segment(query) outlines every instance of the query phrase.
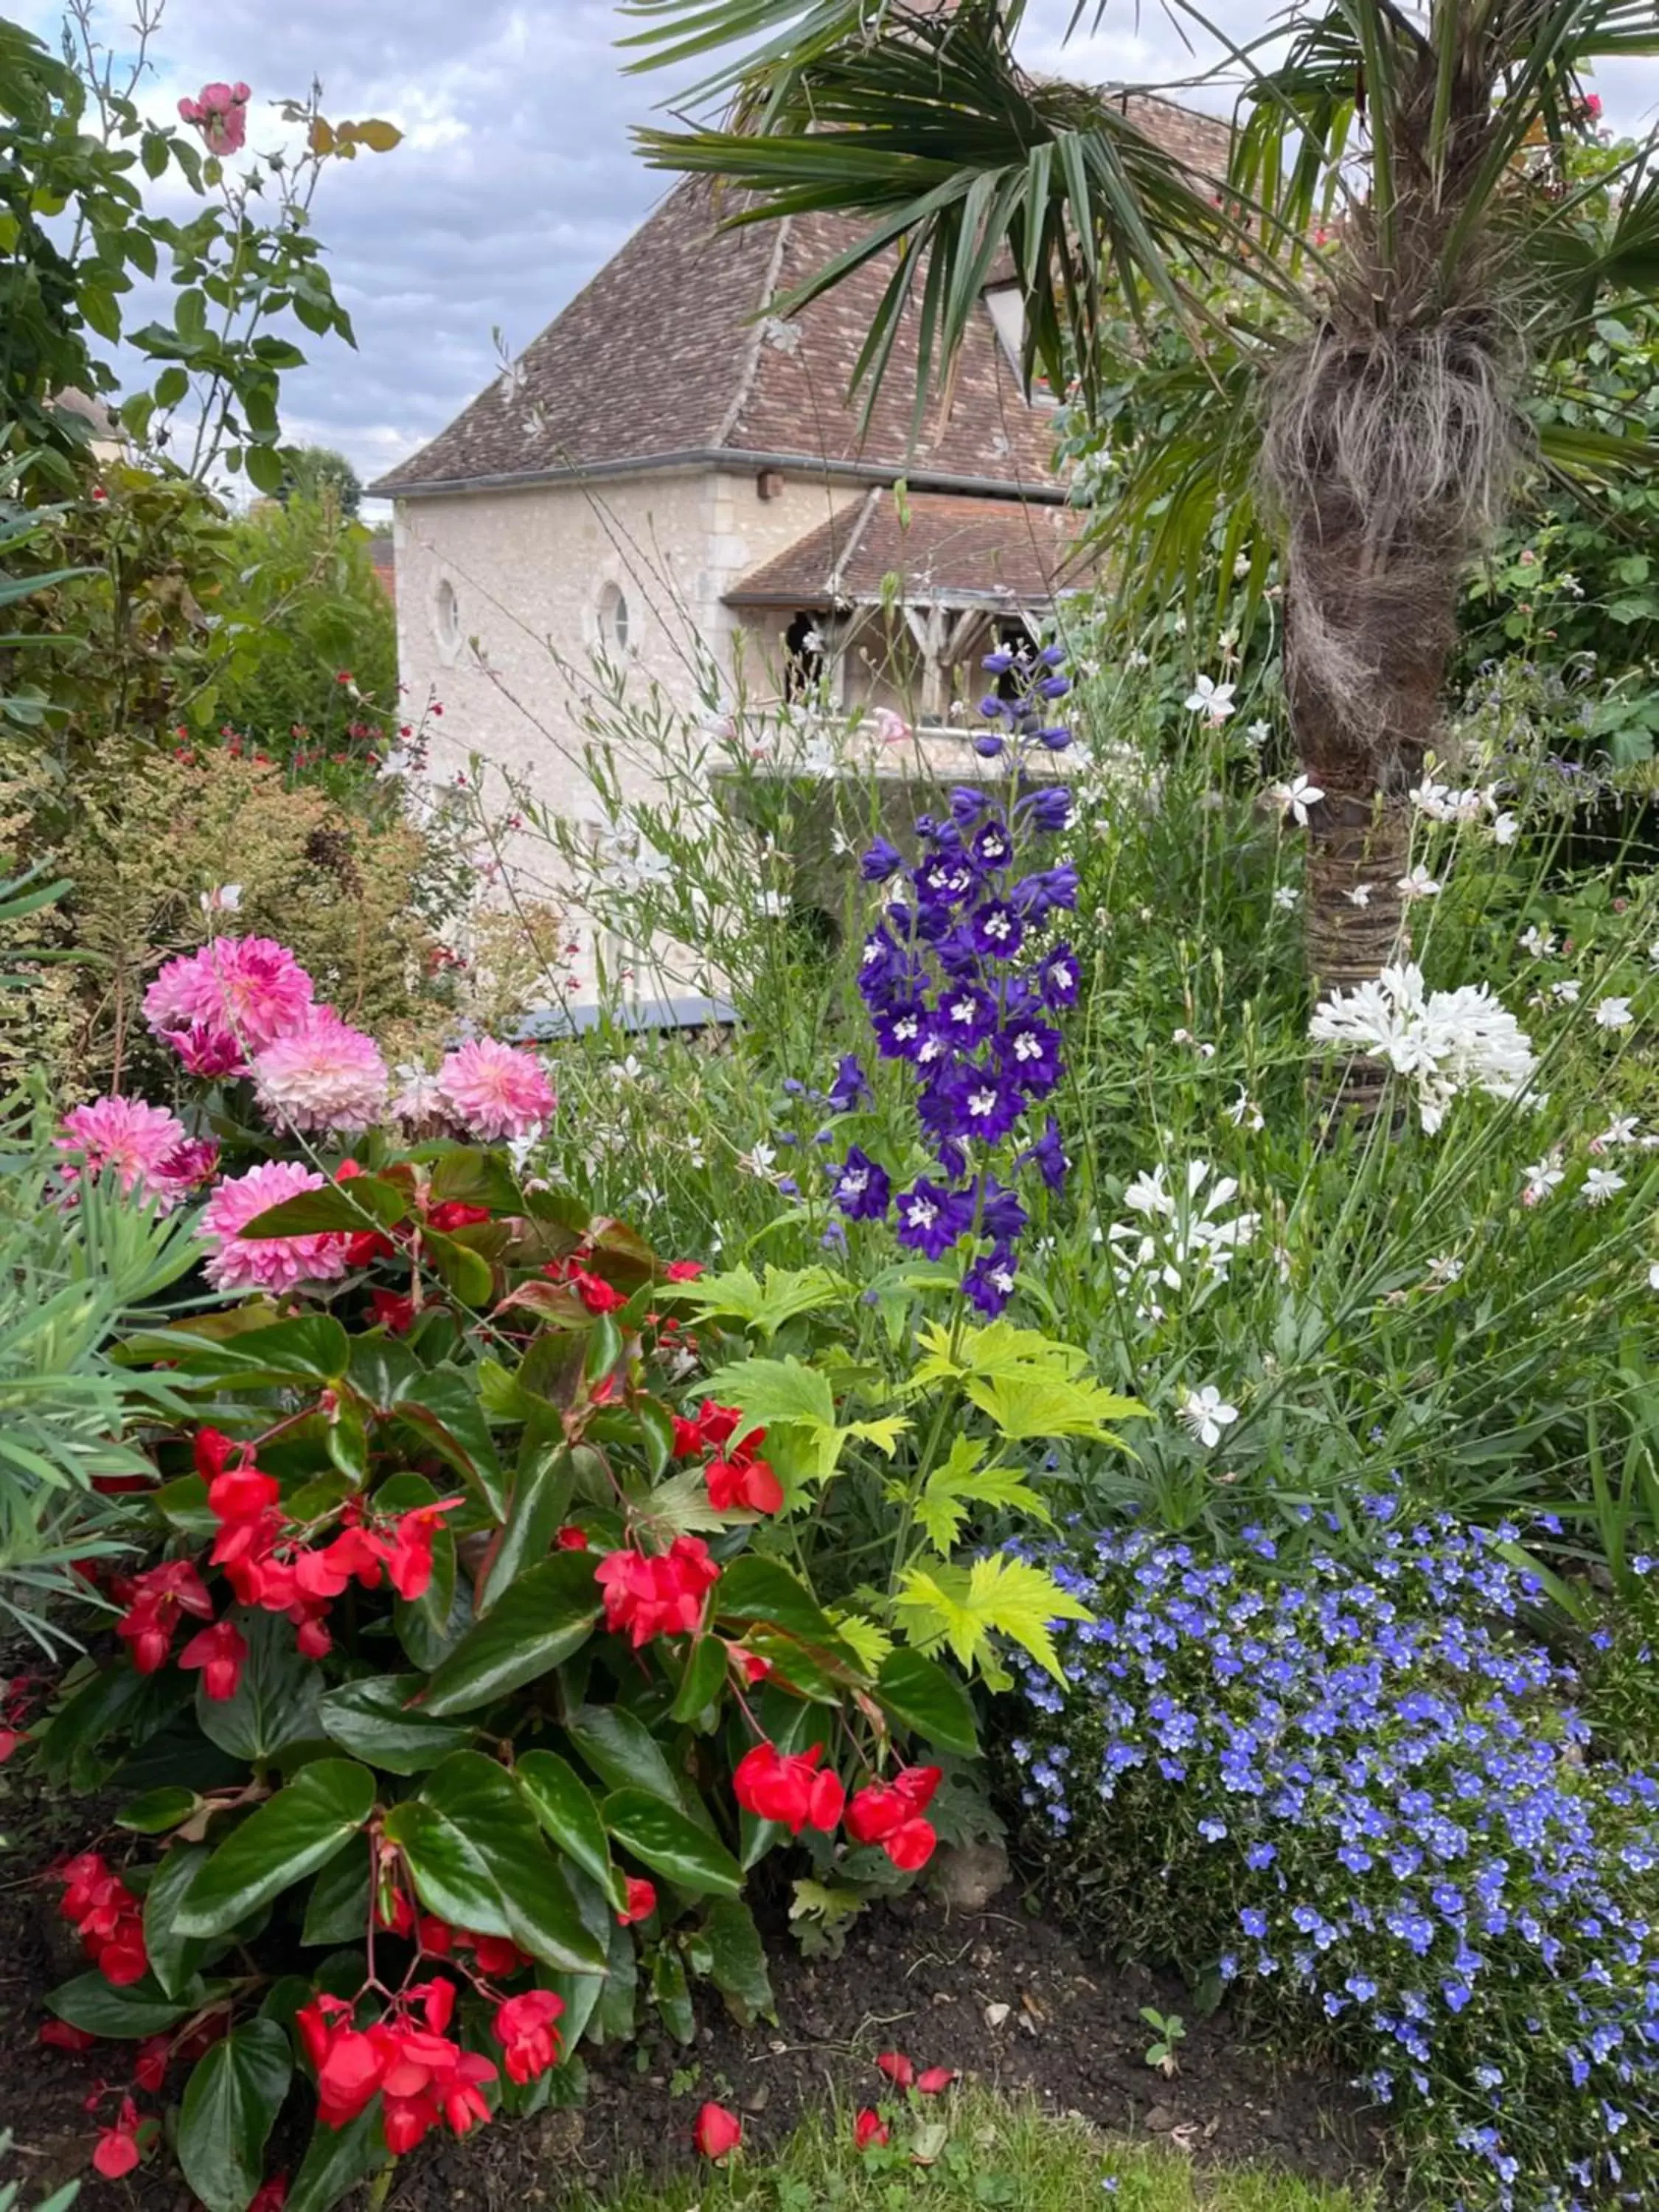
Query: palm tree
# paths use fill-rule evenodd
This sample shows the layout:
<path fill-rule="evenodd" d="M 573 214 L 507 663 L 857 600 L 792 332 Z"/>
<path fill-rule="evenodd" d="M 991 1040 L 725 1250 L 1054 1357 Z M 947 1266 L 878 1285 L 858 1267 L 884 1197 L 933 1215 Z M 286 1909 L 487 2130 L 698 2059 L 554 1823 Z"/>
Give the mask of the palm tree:
<path fill-rule="evenodd" d="M 1162 586 L 1210 554 L 1209 517 L 1252 492 L 1279 525 L 1285 600 L 1285 679 L 1292 738 L 1304 772 L 1323 794 L 1309 823 L 1308 961 L 1321 991 L 1374 975 L 1401 944 L 1412 787 L 1435 737 L 1464 568 L 1501 517 L 1516 471 L 1536 451 L 1525 402 L 1610 289 L 1650 295 L 1659 285 L 1659 182 L 1653 141 L 1593 185 L 1572 182 L 1568 153 L 1594 129 L 1582 76 L 1591 64 L 1659 52 L 1653 0 L 1435 0 L 1420 14 L 1384 0 L 1297 1 L 1276 26 L 1273 49 L 1231 52 L 1243 88 L 1229 175 L 1200 178 L 1152 143 L 1106 94 L 1027 76 L 1012 50 L 1026 0 L 626 0 L 648 67 L 757 40 L 708 84 L 732 101 L 724 126 L 641 133 L 649 161 L 731 180 L 731 221 L 825 210 L 867 219 L 867 230 L 796 296 L 799 304 L 878 255 L 893 271 L 859 370 L 867 386 L 881 377 L 906 316 L 917 330 L 920 395 L 943 374 L 997 258 L 1010 256 L 1026 297 L 1025 370 L 1093 399 L 1109 301 L 1141 314 L 1154 298 L 1182 319 L 1192 339 L 1182 428 L 1132 461 L 1101 532 L 1120 546 L 1133 533 L 1141 574 Z M 1649 450 L 1626 438 L 1558 434 L 1544 465 L 1587 474 Z M 1335 202 L 1329 247 L 1309 249 L 1316 221 Z"/>

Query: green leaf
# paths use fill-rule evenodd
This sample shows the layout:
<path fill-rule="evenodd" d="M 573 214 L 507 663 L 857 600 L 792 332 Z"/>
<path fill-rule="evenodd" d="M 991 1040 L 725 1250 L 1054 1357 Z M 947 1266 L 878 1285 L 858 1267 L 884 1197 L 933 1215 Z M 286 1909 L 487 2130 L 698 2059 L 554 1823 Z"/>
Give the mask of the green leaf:
<path fill-rule="evenodd" d="M 702 1929 L 711 1953 L 710 1977 L 720 1990 L 734 2020 L 744 2028 L 752 2027 L 757 2018 L 775 2018 L 775 2002 L 769 1979 L 763 1943 L 750 1909 L 738 1899 L 719 1900 L 708 1908 Z"/>
<path fill-rule="evenodd" d="M 210 1937 L 228 1933 L 253 1911 L 328 1863 L 367 1822 L 375 1805 L 375 1779 L 367 1766 L 328 1758 L 302 1766 L 292 1783 L 258 1808 L 216 1850 L 198 1877 L 174 1924 L 180 1934 Z"/>
<path fill-rule="evenodd" d="M 153 1357 L 174 1360 L 179 1376 L 245 1384 L 338 1383 L 346 1377 L 351 1342 L 343 1325 L 328 1315 L 311 1314 L 218 1340 L 183 1329 L 138 1339 Z"/>
<path fill-rule="evenodd" d="M 429 1193 L 432 1203 L 456 1202 L 488 1207 L 493 1213 L 511 1215 L 523 1213 L 526 1200 L 507 1157 L 499 1152 L 456 1146 L 433 1155 L 431 1148 L 423 1148 L 423 1157 L 432 1158 Z"/>
<path fill-rule="evenodd" d="M 602 1610 L 592 1559 L 586 1553 L 567 1552 L 540 1562 L 521 1573 L 434 1672 L 423 1709 L 434 1717 L 471 1711 L 544 1675 L 565 1661 L 586 1641 Z"/>
<path fill-rule="evenodd" d="M 125 1806 L 116 1816 L 116 1825 L 138 1834 L 161 1834 L 182 1824 L 193 1813 L 200 1801 L 196 1792 L 178 1784 L 149 1791 Z"/>
<path fill-rule="evenodd" d="M 567 1721 L 567 1734 L 579 1754 L 604 1783 L 612 1789 L 637 1788 L 678 1807 L 682 1802 L 678 1783 L 653 1735 L 636 1717 L 619 1707 L 584 1705 Z"/>
<path fill-rule="evenodd" d="M 179 1911 L 210 1853 L 206 1844 L 174 1842 L 159 1863 L 145 1896 L 143 1911 L 146 1949 L 151 1972 L 161 1990 L 170 1996 L 177 1996 L 198 1970 L 205 1946 L 201 1940 L 185 1936 L 177 1926 Z"/>
<path fill-rule="evenodd" d="M 671 1711 L 671 1718 L 681 1723 L 694 1723 L 720 1698 L 727 1678 L 729 1662 L 724 1644 L 715 1636 L 702 1636 L 691 1644 L 680 1686 Z"/>
<path fill-rule="evenodd" d="M 329 1738 L 354 1756 L 393 1773 L 406 1776 L 427 1771 L 469 1742 L 473 1730 L 468 1723 L 447 1721 L 410 1702 L 425 1686 L 425 1677 L 416 1673 L 359 1679 L 325 1693 L 318 1703 L 318 1720 Z"/>
<path fill-rule="evenodd" d="M 740 1267 L 718 1274 L 706 1274 L 690 1282 L 662 1286 L 657 1295 L 688 1304 L 707 1317 L 738 1321 L 768 1339 L 790 1318 L 838 1302 L 845 1295 L 830 1270 L 817 1266 L 800 1270 L 768 1269 L 763 1285 L 750 1268 Z M 711 1382 L 708 1391 L 720 1402 L 737 1403 L 714 1391 Z"/>
<path fill-rule="evenodd" d="M 265 2147 L 290 2081 L 293 2066 L 287 2034 L 275 2021 L 255 2019 L 236 2027 L 210 2047 L 195 2068 L 183 2095 L 176 2148 L 185 2180 L 209 2212 L 244 2212 L 263 2180 Z"/>
<path fill-rule="evenodd" d="M 252 1762 L 268 1762 L 295 1745 L 316 1739 L 322 1732 L 318 1710 L 323 1680 L 315 1664 L 298 1654 L 292 1627 L 284 1616 L 236 1606 L 228 1613 L 246 1639 L 249 1650 L 234 1696 L 223 1701 L 207 1698 L 205 1679 L 198 1680 L 195 1707 L 198 1723 L 209 1740 L 232 1756 Z"/>
<path fill-rule="evenodd" d="M 381 2115 L 381 2100 L 377 2097 L 354 2119 L 338 2130 L 318 2122 L 285 2202 L 284 2212 L 328 2212 L 366 2178 L 388 2164 Z"/>
<path fill-rule="evenodd" d="M 799 1422 L 815 1427 L 835 1425 L 835 1399 L 827 1376 L 791 1355 L 784 1359 L 757 1358 L 737 1362 L 708 1376 L 702 1389 L 715 1402 L 737 1407 L 751 1426 L 768 1426 Z"/>
<path fill-rule="evenodd" d="M 418 1798 L 398 1806 L 387 1818 L 385 1832 L 404 1850 L 423 1905 L 453 1924 L 507 1936 L 547 1965 L 579 1973 L 602 1972 L 605 1957 L 584 1927 L 567 1881 L 543 1842 L 537 1819 L 510 1776 L 496 1763 L 476 1751 L 457 1752 L 428 1778 Z"/>
<path fill-rule="evenodd" d="M 506 1486 L 493 1441 L 472 1382 L 460 1373 L 447 1370 L 423 1373 L 399 1396 L 391 1417 L 394 1427 L 409 1431 L 418 1449 L 434 1452 L 477 1487 L 499 1522 L 505 1516 Z"/>
<path fill-rule="evenodd" d="M 562 1442 L 546 1438 L 520 1457 L 506 1523 L 477 1600 L 481 1617 L 522 1571 L 544 1559 L 569 1504 L 574 1483 L 572 1455 Z"/>
<path fill-rule="evenodd" d="M 878 1700 L 889 1713 L 931 1744 L 969 1758 L 980 1754 L 973 1705 L 964 1685 L 935 1662 L 909 1646 L 899 1646 L 891 1650 L 881 1665 L 875 1688 Z"/>
<path fill-rule="evenodd" d="M 179 365 L 173 364 L 163 369 L 155 380 L 152 390 L 156 407 L 166 410 L 176 407 L 187 397 L 189 391 L 188 373 Z"/>
<path fill-rule="evenodd" d="M 625 2043 L 633 2038 L 635 2025 L 638 1962 L 635 1943 L 630 1930 L 613 1925 L 611 1932 L 606 1973 L 601 1986 L 599 2000 L 592 2015 L 590 2034 L 595 2043 Z"/>
<path fill-rule="evenodd" d="M 820 1656 L 856 1671 L 857 1659 L 803 1583 L 778 1560 L 749 1553 L 729 1564 L 712 1593 L 715 1618 L 731 1624 L 762 1623 L 781 1629 L 806 1644 Z"/>
<path fill-rule="evenodd" d="M 372 1866 L 371 1847 L 368 1835 L 359 1835 L 316 1876 L 308 1900 L 300 1942 L 306 1947 L 330 1947 L 363 1941 L 368 1926 Z"/>
<path fill-rule="evenodd" d="M 240 1233 L 252 1239 L 341 1231 L 355 1232 L 393 1227 L 404 1220 L 410 1210 L 410 1193 L 401 1184 L 368 1175 L 300 1194 L 270 1208 L 251 1220 Z"/>
<path fill-rule="evenodd" d="M 692 1822 L 680 1808 L 645 1789 L 630 1787 L 616 1790 L 604 1801 L 601 1809 L 607 1830 L 617 1842 L 653 1870 L 680 1887 L 697 1893 L 735 1897 L 740 1893 L 743 1880 L 736 1861 L 719 1841 Z"/>
<path fill-rule="evenodd" d="M 696 2025 L 684 1961 L 678 1951 L 665 1946 L 659 1948 L 652 1963 L 652 1996 L 664 2025 L 680 2044 L 690 2045 L 695 2039 Z"/>
<path fill-rule="evenodd" d="M 945 1462 L 929 1474 L 916 1507 L 916 1521 L 936 1551 L 947 1555 L 954 1547 L 972 1504 L 990 1504 L 1018 1511 L 1044 1525 L 1051 1525 L 1051 1516 L 1044 1502 L 1015 1469 L 981 1467 L 986 1447 L 981 1441 L 958 1436 Z"/>
<path fill-rule="evenodd" d="M 623 1901 L 621 1883 L 612 1865 L 600 1810 L 591 1792 L 567 1761 L 551 1752 L 536 1749 L 521 1756 L 514 1771 L 518 1785 L 545 1834 L 578 1867 L 592 1878 L 619 1908 Z"/>
<path fill-rule="evenodd" d="M 482 1255 L 455 1237 L 428 1227 L 422 1231 L 422 1248 L 434 1270 L 457 1299 L 471 1308 L 482 1309 L 489 1305 L 494 1285 L 494 1273 L 489 1262 Z"/>
<path fill-rule="evenodd" d="M 48 1994 L 46 2002 L 58 2016 L 94 2035 L 119 2039 L 137 2039 L 158 2033 L 178 2024 L 199 2008 L 199 1995 L 187 1990 L 177 1997 L 167 1996 L 150 1977 L 122 1988 L 110 1984 L 96 1969 L 82 1974 Z"/>

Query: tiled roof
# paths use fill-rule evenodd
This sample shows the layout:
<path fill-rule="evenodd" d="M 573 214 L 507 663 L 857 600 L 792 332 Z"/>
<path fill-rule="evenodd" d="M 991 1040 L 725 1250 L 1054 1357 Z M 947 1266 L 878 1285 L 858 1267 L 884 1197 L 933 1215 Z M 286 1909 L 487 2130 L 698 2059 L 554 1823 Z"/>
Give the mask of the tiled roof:
<path fill-rule="evenodd" d="M 915 337 L 900 334 L 866 429 L 847 388 L 891 264 L 866 264 L 787 322 L 754 318 L 766 301 L 787 295 L 861 233 L 860 219 L 813 216 L 722 228 L 733 200 L 709 179 L 684 180 L 525 353 L 433 441 L 370 487 L 380 495 L 730 456 L 736 461 L 787 460 L 889 481 L 969 480 L 1055 500 L 1046 409 L 1028 404 L 982 304 L 951 378 L 946 406 L 930 406 L 918 433 L 914 428 Z M 1225 167 L 1227 125 L 1158 100 L 1125 94 L 1124 104 L 1149 135 L 1208 173 Z"/>
<path fill-rule="evenodd" d="M 1075 510 L 1002 498 L 917 493 L 905 500 L 902 514 L 893 490 L 878 487 L 733 586 L 725 597 L 732 606 L 787 606 L 811 609 L 880 601 L 889 575 L 901 579 L 901 598 L 934 605 L 1041 605 L 1057 592 L 1079 520 Z"/>

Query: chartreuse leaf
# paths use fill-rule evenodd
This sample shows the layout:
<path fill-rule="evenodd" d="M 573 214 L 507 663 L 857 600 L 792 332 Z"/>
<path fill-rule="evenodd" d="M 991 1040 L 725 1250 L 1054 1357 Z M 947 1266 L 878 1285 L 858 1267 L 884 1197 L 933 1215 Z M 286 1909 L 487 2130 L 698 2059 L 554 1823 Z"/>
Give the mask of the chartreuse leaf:
<path fill-rule="evenodd" d="M 395 1774 L 410 1775 L 429 1769 L 469 1742 L 473 1732 L 470 1723 L 442 1719 L 410 1702 L 424 1686 L 425 1678 L 416 1673 L 361 1678 L 325 1693 L 318 1703 L 318 1716 L 322 1729 L 344 1750 Z"/>
<path fill-rule="evenodd" d="M 367 1822 L 374 1807 L 376 1779 L 367 1766 L 328 1758 L 302 1766 L 292 1783 L 257 1809 L 216 1851 L 197 1875 L 173 1919 L 179 1935 L 210 1937 L 224 1934 L 286 1889 L 326 1864 Z"/>
<path fill-rule="evenodd" d="M 836 1422 L 834 1394 L 828 1376 L 790 1355 L 784 1359 L 758 1358 L 733 1363 L 708 1376 L 705 1388 L 715 1401 L 737 1407 L 750 1425 L 772 1430 L 795 1428 L 803 1432 L 811 1449 L 811 1474 L 822 1480 L 834 1474 L 847 1441 L 856 1437 L 873 1443 L 890 1458 L 909 1424 L 903 1418 L 890 1417 L 841 1426 Z"/>
<path fill-rule="evenodd" d="M 507 1937 L 549 1966 L 581 1974 L 603 1972 L 604 1954 L 587 1931 L 558 1863 L 547 1850 L 535 1815 L 512 1778 L 495 1761 L 475 1751 L 455 1753 L 428 1778 L 417 1799 L 406 1801 L 387 1815 L 385 1834 L 403 1850 L 423 1906 L 453 1924 Z"/>
<path fill-rule="evenodd" d="M 433 1673 L 422 1710 L 439 1717 L 476 1709 L 548 1673 L 568 1659 L 588 1638 L 602 1608 L 592 1559 L 586 1553 L 562 1552 L 523 1571 Z"/>
<path fill-rule="evenodd" d="M 612 1792 L 600 1808 L 606 1829 L 626 1850 L 678 1887 L 697 1893 L 735 1897 L 741 1893 L 742 1877 L 736 1861 L 719 1841 L 693 1823 L 677 1806 L 643 1789 L 626 1788 Z"/>
<path fill-rule="evenodd" d="M 1053 1519 L 1043 1500 L 1014 1469 L 982 1467 L 987 1445 L 980 1440 L 957 1436 L 945 1461 L 931 1471 L 916 1505 L 916 1522 L 938 1553 L 946 1555 L 952 1550 L 972 1504 L 998 1505 L 1014 1510 L 1047 1526 Z"/>
<path fill-rule="evenodd" d="M 1057 1680 L 1064 1680 L 1050 1632 L 1050 1624 L 1060 1619 L 1091 1620 L 1088 1608 L 1058 1585 L 1046 1571 L 1005 1554 L 994 1554 L 963 1567 L 940 1561 L 931 1566 L 913 1566 L 906 1571 L 896 1601 L 911 1638 L 924 1650 L 944 1643 L 965 1668 L 977 1667 L 994 1682 L 1004 1674 L 992 1638 L 1004 1635 L 1019 1644 Z"/>
<path fill-rule="evenodd" d="M 864 1672 L 872 1677 L 877 1674 L 893 1646 L 892 1636 L 866 1615 L 848 1611 L 836 1611 L 830 1617 L 837 1633 L 852 1650 Z"/>
<path fill-rule="evenodd" d="M 886 1711 L 930 1744 L 970 1757 L 978 1755 L 979 1744 L 973 1706 L 964 1685 L 935 1662 L 910 1646 L 892 1648 L 880 1663 L 876 1686 L 876 1698 Z"/>
<path fill-rule="evenodd" d="M 1109 1424 L 1146 1413 L 1139 1401 L 1108 1392 L 1087 1376 L 1088 1354 L 1030 1330 L 998 1321 L 984 1328 L 963 1329 L 957 1337 L 936 1322 L 925 1324 L 917 1334 L 924 1352 L 905 1388 L 908 1395 L 931 1389 L 940 1382 L 955 1382 L 1009 1440 L 1038 1440 L 1066 1435 L 1121 1445 L 1121 1442 Z"/>
<path fill-rule="evenodd" d="M 603 1818 L 592 1794 L 568 1763 L 553 1753 L 536 1749 L 520 1758 L 514 1771 L 520 1790 L 547 1837 L 578 1867 L 597 1881 L 618 1908 L 623 1902 L 622 1885 L 611 1860 Z"/>
<path fill-rule="evenodd" d="M 185 2178 L 208 2212 L 244 2212 L 263 2180 L 264 2148 L 291 2080 L 293 2064 L 288 2037 L 276 2021 L 256 2018 L 236 2027 L 213 2045 L 196 2066 L 183 2094 L 176 2148 Z"/>
<path fill-rule="evenodd" d="M 719 1274 L 706 1274 L 692 1281 L 661 1286 L 656 1295 L 690 1304 L 706 1317 L 738 1322 L 769 1340 L 783 1323 L 800 1314 L 833 1304 L 844 1295 L 834 1276 L 825 1268 L 815 1266 L 801 1270 L 767 1269 L 763 1283 L 750 1268 L 741 1267 Z M 720 1403 L 736 1403 L 716 1390 L 711 1379 L 708 1393 Z"/>

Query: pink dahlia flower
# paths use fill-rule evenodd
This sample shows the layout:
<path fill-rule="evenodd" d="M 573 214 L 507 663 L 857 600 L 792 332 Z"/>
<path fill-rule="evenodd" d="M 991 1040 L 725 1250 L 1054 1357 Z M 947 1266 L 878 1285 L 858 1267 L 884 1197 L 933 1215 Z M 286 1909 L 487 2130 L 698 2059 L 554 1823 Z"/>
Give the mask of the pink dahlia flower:
<path fill-rule="evenodd" d="M 210 152 L 216 155 L 234 155 L 241 149 L 246 139 L 246 109 L 252 88 L 241 81 L 233 86 L 218 81 L 205 84 L 196 100 L 181 99 L 177 106 L 179 117 L 199 131 Z"/>
<path fill-rule="evenodd" d="M 271 1120 L 299 1130 L 363 1130 L 374 1125 L 386 1111 L 389 1081 L 386 1066 L 372 1038 L 344 1022 L 332 1006 L 313 1006 L 300 1024 L 259 1052 L 252 1064 L 260 1103 Z"/>
<path fill-rule="evenodd" d="M 259 1289 L 279 1292 L 291 1291 L 301 1283 L 335 1280 L 348 1272 L 348 1237 L 343 1233 L 329 1232 L 252 1239 L 241 1236 L 243 1226 L 267 1210 L 301 1193 L 325 1188 L 328 1178 L 295 1162 L 273 1162 L 258 1165 L 240 1177 L 222 1181 L 203 1210 L 198 1233 L 216 1249 L 204 1267 L 209 1281 L 221 1290 Z"/>
<path fill-rule="evenodd" d="M 176 1042 L 173 1031 L 209 1033 L 200 1041 L 204 1048 L 213 1033 L 229 1033 L 249 1057 L 261 1051 L 301 1023 L 313 1000 L 313 981 L 287 948 L 268 939 L 222 937 L 212 940 L 193 953 L 166 963 L 146 993 L 143 1008 L 153 1030 Z"/>
<path fill-rule="evenodd" d="M 186 1143 L 185 1127 L 170 1111 L 120 1096 L 109 1096 L 72 1109 L 64 1118 L 56 1148 L 81 1157 L 63 1165 L 61 1174 L 71 1184 L 83 1175 L 118 1176 L 122 1194 L 156 1200 L 165 1212 L 178 1205 L 188 1185 L 176 1172 L 179 1158 Z"/>
<path fill-rule="evenodd" d="M 475 1137 L 483 1140 L 530 1138 L 538 1134 L 556 1107 L 556 1097 L 539 1062 L 531 1053 L 483 1038 L 465 1045 L 442 1060 L 435 1085 L 445 1111 Z"/>

